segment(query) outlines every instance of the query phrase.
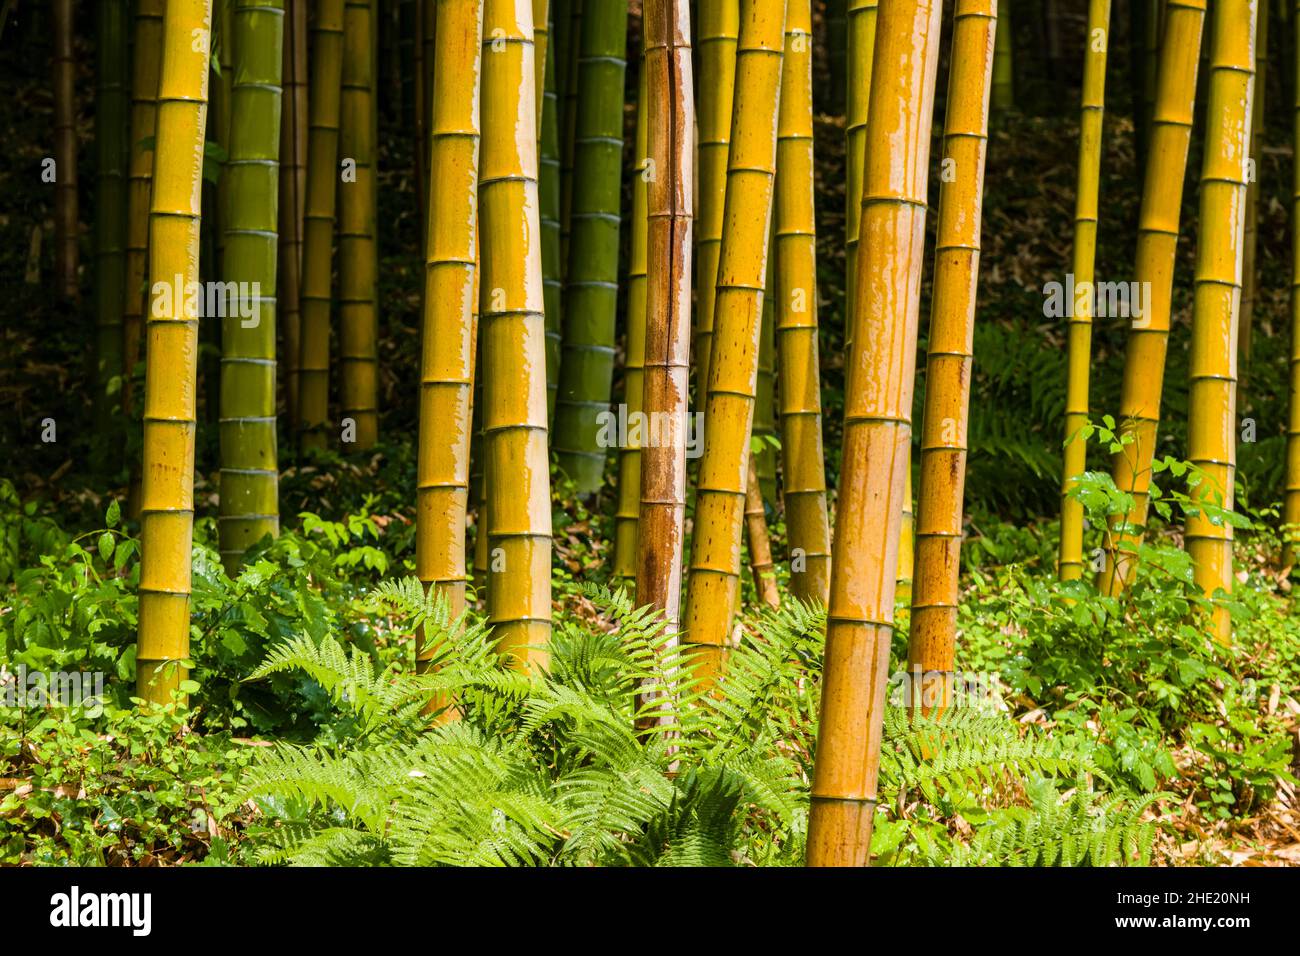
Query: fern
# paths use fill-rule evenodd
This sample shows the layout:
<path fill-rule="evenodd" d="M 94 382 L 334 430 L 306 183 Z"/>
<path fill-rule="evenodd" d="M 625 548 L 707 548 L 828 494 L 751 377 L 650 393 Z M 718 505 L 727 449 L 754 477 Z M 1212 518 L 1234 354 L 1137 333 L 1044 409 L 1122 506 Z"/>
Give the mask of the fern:
<path fill-rule="evenodd" d="M 322 686 L 345 719 L 312 745 L 277 744 L 261 753 L 246 788 L 268 817 L 260 859 L 268 864 L 437 865 L 680 865 L 791 864 L 802 860 L 817 709 L 814 674 L 819 674 L 824 611 L 798 602 L 749 618 L 713 695 L 695 690 L 685 653 L 652 610 L 634 607 L 625 592 L 589 586 L 585 592 L 606 618 L 597 628 L 561 621 L 554 630 L 549 674 L 519 673 L 497 654 L 485 624 L 466 615 L 452 620 L 445 601 L 411 579 L 381 585 L 373 599 L 395 626 L 420 630 L 435 649 L 433 670 L 420 676 L 379 671 L 367 656 L 332 639 L 295 638 L 275 650 L 253 678 L 297 669 Z M 1143 856 L 1151 838 L 1137 818 L 1145 807 L 1100 797 L 1095 804 L 1056 801 L 1056 781 L 1099 777 L 1086 748 L 1071 737 L 1048 737 L 1020 727 L 1003 715 L 956 709 L 933 721 L 892 709 L 886 714 L 880 784 L 886 806 L 921 796 L 947 817 L 976 801 L 994 806 L 988 823 L 963 847 L 915 832 L 909 858 L 1073 863 Z M 459 720 L 432 724 L 425 708 L 434 695 L 454 695 Z"/>

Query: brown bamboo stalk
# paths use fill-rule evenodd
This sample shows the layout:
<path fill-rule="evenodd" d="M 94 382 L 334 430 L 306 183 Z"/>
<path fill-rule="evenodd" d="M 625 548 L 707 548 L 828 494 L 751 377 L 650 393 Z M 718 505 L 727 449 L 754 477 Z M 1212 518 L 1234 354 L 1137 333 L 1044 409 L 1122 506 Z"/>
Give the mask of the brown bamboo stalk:
<path fill-rule="evenodd" d="M 653 164 L 647 195 L 647 263 L 645 352 L 642 407 L 649 420 L 667 424 L 641 451 L 641 502 L 638 525 L 637 602 L 662 610 L 669 632 L 676 630 L 680 604 L 686 489 L 686 434 L 688 411 L 694 164 L 693 142 L 694 108 L 689 7 L 685 0 L 647 0 L 645 11 L 644 65 L 647 75 L 649 155 Z"/>

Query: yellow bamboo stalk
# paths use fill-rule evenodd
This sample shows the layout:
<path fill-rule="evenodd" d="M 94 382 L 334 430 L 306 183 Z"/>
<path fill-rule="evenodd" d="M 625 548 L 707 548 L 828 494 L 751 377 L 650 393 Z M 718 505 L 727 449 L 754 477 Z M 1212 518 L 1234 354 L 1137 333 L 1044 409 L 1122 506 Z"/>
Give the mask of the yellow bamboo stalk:
<path fill-rule="evenodd" d="M 825 603 L 829 595 L 830 565 L 830 538 L 826 499 L 819 366 L 813 123 L 812 118 L 812 31 L 811 0 L 789 0 L 778 124 L 777 169 L 774 204 L 775 258 L 775 330 L 778 359 L 778 389 L 782 466 L 782 492 L 791 560 L 790 591 L 797 598 Z"/>
<path fill-rule="evenodd" d="M 1254 306 L 1257 289 L 1257 267 L 1256 262 L 1257 228 L 1260 200 L 1260 174 L 1261 142 L 1264 131 L 1264 101 L 1265 97 L 1269 14 L 1267 0 L 1261 0 L 1258 12 L 1255 60 L 1255 79 L 1250 149 L 1252 164 L 1252 174 L 1249 178 L 1243 251 L 1243 287 L 1239 320 L 1239 370 L 1238 395 L 1245 391 L 1251 360 Z"/>
<path fill-rule="evenodd" d="M 920 445 L 920 490 L 916 534 L 916 576 L 909 624 L 909 668 L 924 675 L 920 687 L 924 708 L 947 705 L 951 698 L 959 593 L 959 574 L 971 371 L 981 235 L 982 204 L 991 83 L 999 0 L 957 0 L 954 10 L 953 40 L 943 146 L 943 165 L 951 174 L 943 177 L 940 189 L 927 361 L 926 389 Z"/>
<path fill-rule="evenodd" d="M 339 133 L 343 46 L 344 0 L 323 0 L 316 6 L 310 69 L 307 189 L 304 227 L 298 405 L 301 422 L 300 440 L 303 449 L 325 448 L 328 417 L 330 335 L 330 301 L 332 270 L 332 250 L 336 201 L 336 183 L 339 177 Z"/>
<path fill-rule="evenodd" d="M 736 74 L 736 55 L 740 18 L 740 0 L 700 0 L 698 7 L 698 47 L 700 62 L 697 159 L 699 164 L 696 300 L 694 344 L 697 403 L 704 405 L 707 391 L 714 322 L 717 271 L 721 246 Z"/>
<path fill-rule="evenodd" d="M 1285 488 L 1283 519 L 1288 539 L 1284 554 L 1284 564 L 1291 566 L 1295 563 L 1296 551 L 1294 540 L 1300 532 L 1300 162 L 1293 163 L 1291 216 L 1292 236 L 1292 282 L 1290 304 L 1289 402 L 1286 447 Z M 1294 91 L 1292 139 L 1293 153 L 1300 156 L 1300 58 L 1297 58 Z M 1296 48 L 1300 50 L 1300 0 L 1296 1 L 1292 16 Z"/>
<path fill-rule="evenodd" d="M 300 293 L 306 189 L 307 125 L 307 0 L 286 0 L 283 54 L 283 91 L 279 193 L 279 248 L 277 305 L 283 334 L 284 388 L 288 421 L 293 434 L 298 426 L 298 373 L 301 319 Z"/>
<path fill-rule="evenodd" d="M 1072 272 L 1076 289 L 1085 283 L 1089 289 L 1094 283 L 1107 52 L 1111 0 L 1090 0 L 1085 47 L 1072 260 Z M 1092 295 L 1071 308 L 1067 339 L 1068 365 L 1060 535 L 1058 570 L 1061 580 L 1079 580 L 1083 571 L 1083 504 L 1068 495 L 1086 468 L 1087 442 L 1078 434 L 1089 418 L 1089 385 L 1091 354 Z"/>
<path fill-rule="evenodd" d="M 480 171 L 481 329 L 484 369 L 484 440 L 487 474 L 489 569 L 488 617 L 501 650 L 525 666 L 546 667 L 551 614 L 551 526 L 547 434 L 543 289 L 539 241 L 538 175 L 532 10 L 530 0 L 485 0 Z"/>
<path fill-rule="evenodd" d="M 441 0 L 438 6 L 432 99 L 429 200 L 421 373 L 416 566 L 421 581 L 447 595 L 454 616 L 464 610 L 466 583 L 466 520 L 469 478 L 469 445 L 474 373 L 474 330 L 480 116 L 479 83 L 482 42 L 483 0 Z M 421 670 L 435 649 L 422 643 L 417 649 L 417 665 Z"/>
<path fill-rule="evenodd" d="M 851 312 L 853 331 L 846 382 L 843 463 L 833 548 L 832 574 L 807 853 L 808 865 L 866 865 L 869 859 L 893 623 L 897 553 L 914 378 L 919 301 L 923 265 L 930 126 L 938 61 L 942 4 L 936 0 L 882 0 L 877 23 L 875 61 L 892 67 L 873 71 L 862 195 L 856 293 Z"/>
<path fill-rule="evenodd" d="M 1201 178 L 1198 239 L 1189 370 L 1188 460 L 1203 471 L 1203 481 L 1190 492 L 1194 501 L 1232 509 L 1235 478 L 1237 326 L 1241 295 L 1243 240 L 1255 77 L 1255 27 L 1259 0 L 1218 0 L 1214 6 L 1210 46 L 1206 136 Z M 1210 597 L 1220 590 L 1230 594 L 1233 587 L 1233 528 L 1199 510 L 1186 516 L 1185 547 L 1193 562 L 1195 583 Z M 1228 608 L 1216 602 L 1211 618 L 1212 633 L 1220 643 L 1231 643 L 1232 629 Z"/>
<path fill-rule="evenodd" d="M 716 286 L 714 326 L 705 417 L 704 448 L 698 475 L 692 552 L 683 640 L 693 646 L 700 681 L 707 686 L 722 667 L 738 599 L 741 537 L 755 396 L 776 157 L 776 131 L 782 69 L 786 0 L 742 0 L 736 60 L 736 93 L 730 141 L 725 207 Z"/>
<path fill-rule="evenodd" d="M 693 220 L 694 152 L 691 136 L 695 115 L 689 6 L 684 0 L 647 0 L 644 23 L 648 146 L 652 164 L 646 200 L 647 262 L 645 351 L 642 407 L 650 420 L 667 423 L 642 452 L 636 590 L 638 602 L 659 609 L 666 623 L 667 640 L 675 640 L 680 604 L 686 492 L 686 434 L 689 398 L 690 310 Z"/>
<path fill-rule="evenodd" d="M 134 372 L 140 359 L 146 299 L 146 271 L 157 102 L 157 94 L 161 65 L 162 37 L 164 6 L 162 0 L 139 0 L 135 13 L 129 171 L 128 176 L 128 227 L 126 243 L 126 271 L 123 316 L 123 404 L 128 413 L 134 415 Z M 132 482 L 138 482 L 139 475 L 135 474 Z M 131 499 L 138 500 L 138 493 Z"/>
<path fill-rule="evenodd" d="M 647 268 L 647 229 L 648 176 L 653 170 L 648 153 L 648 128 L 647 71 L 643 64 L 638 81 L 637 120 L 634 157 L 636 174 L 632 181 L 632 202 L 630 251 L 626 287 L 626 334 L 623 408 L 630 423 L 638 421 L 643 409 L 643 400 L 646 324 Z M 627 582 L 635 579 L 641 482 L 641 433 L 630 429 L 626 441 L 620 445 L 618 456 L 617 500 L 615 513 L 614 574 L 616 579 Z"/>
<path fill-rule="evenodd" d="M 845 234 L 846 238 L 845 273 L 845 303 L 853 302 L 859 228 L 860 206 L 865 145 L 879 0 L 849 0 L 848 19 L 848 91 L 846 102 Z"/>
<path fill-rule="evenodd" d="M 147 335 L 141 513 L 141 559 L 136 667 L 138 695 L 150 702 L 167 704 L 186 676 L 182 662 L 189 656 L 189 629 L 196 387 L 198 339 L 197 289 L 203 152 L 211 35 L 211 0 L 171 0 L 165 7 L 156 130 L 156 158 L 150 220 L 149 273 L 153 280 Z"/>
<path fill-rule="evenodd" d="M 1134 508 L 1112 524 L 1106 540 L 1106 567 L 1098 574 L 1098 588 L 1112 595 L 1121 592 L 1131 574 L 1147 516 L 1148 496 L 1165 367 L 1175 261 L 1183 187 L 1194 108 L 1205 0 L 1167 0 L 1147 166 L 1140 212 L 1135 278 L 1144 290 L 1144 314 L 1133 319 L 1127 344 L 1119 416 L 1122 429 L 1135 440 L 1113 458 L 1112 473 L 1116 486 L 1134 496 Z"/>

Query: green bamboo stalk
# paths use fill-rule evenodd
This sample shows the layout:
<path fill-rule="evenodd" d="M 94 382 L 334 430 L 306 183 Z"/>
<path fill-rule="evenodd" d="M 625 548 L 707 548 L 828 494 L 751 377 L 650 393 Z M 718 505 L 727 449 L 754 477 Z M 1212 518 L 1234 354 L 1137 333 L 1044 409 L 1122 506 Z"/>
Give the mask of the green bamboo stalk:
<path fill-rule="evenodd" d="M 560 143 L 560 102 L 557 90 L 557 49 L 552 49 L 545 62 L 543 101 L 541 120 L 539 172 L 540 216 L 542 232 L 542 261 L 544 282 L 546 337 L 548 421 L 553 418 L 561 357 L 562 323 L 563 262 L 561 257 L 560 188 L 561 174 Z"/>
<path fill-rule="evenodd" d="M 355 177 L 349 176 L 349 165 L 338 180 L 339 334 L 340 403 L 346 441 L 349 418 L 354 424 L 354 447 L 359 450 L 370 449 L 378 439 L 378 323 L 376 293 L 378 267 L 375 237 L 375 200 L 372 18 L 369 0 L 347 0 L 344 12 L 344 54 L 341 82 L 339 153 L 342 163 L 354 164 Z"/>
<path fill-rule="evenodd" d="M 324 0 L 316 7 L 310 58 L 308 168 L 304 235 L 299 364 L 299 411 L 301 422 L 300 442 L 304 450 L 326 447 L 325 429 L 328 415 L 332 255 L 338 158 L 344 11 L 343 0 Z"/>
<path fill-rule="evenodd" d="M 230 24 L 234 47 L 232 69 L 230 153 L 223 173 L 228 182 L 222 281 L 238 284 L 241 309 L 222 318 L 220 413 L 220 490 L 219 545 L 224 565 L 233 576 L 248 548 L 267 535 L 275 536 L 279 530 L 276 419 L 276 285 L 277 279 L 279 170 L 284 19 L 283 0 L 233 0 Z"/>
<path fill-rule="evenodd" d="M 610 0 L 588 5 L 584 11 L 577 72 L 578 106 L 575 127 L 574 174 L 562 357 L 555 407 L 554 449 L 558 466 L 574 480 L 578 493 L 591 494 L 600 489 L 604 478 L 605 450 L 599 444 L 601 412 L 609 408 L 613 370 L 618 289 L 618 264 L 627 6 L 625 0 Z"/>
<path fill-rule="evenodd" d="M 98 178 L 97 186 L 95 307 L 97 336 L 96 351 L 96 412 L 102 436 L 109 432 L 111 413 L 120 393 L 123 355 L 122 308 L 125 293 L 126 183 L 128 150 L 127 33 L 127 5 L 125 0 L 103 0 L 97 11 L 97 83 L 95 125 Z"/>

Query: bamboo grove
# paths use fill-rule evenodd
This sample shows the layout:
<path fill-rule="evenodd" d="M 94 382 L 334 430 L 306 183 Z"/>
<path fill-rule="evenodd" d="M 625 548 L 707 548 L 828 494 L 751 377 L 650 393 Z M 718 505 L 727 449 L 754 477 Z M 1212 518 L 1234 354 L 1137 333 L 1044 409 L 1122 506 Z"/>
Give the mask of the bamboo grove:
<path fill-rule="evenodd" d="M 660 615 L 663 643 L 682 649 L 681 682 L 709 694 L 727 668 L 742 602 L 824 605 L 827 619 L 807 845 L 809 866 L 869 864 L 892 650 L 900 638 L 926 713 L 951 706 L 961 628 L 965 486 L 972 443 L 986 181 L 991 130 L 1020 97 L 1008 0 L 134 0 L 95 4 L 94 204 L 79 211 L 71 40 L 84 4 L 52 3 L 55 292 L 70 303 L 79 299 L 77 217 L 93 217 L 96 425 L 129 450 L 123 510 L 139 523 L 142 560 L 135 673 L 140 698 L 165 705 L 189 686 L 192 533 L 196 516 L 216 515 L 222 564 L 234 575 L 252 547 L 280 533 L 284 471 L 384 454 L 393 402 L 418 419 L 413 502 L 416 576 L 453 609 L 482 608 L 499 651 L 521 669 L 549 668 L 556 548 L 575 503 L 609 518 L 608 566 L 595 570 Z M 1056 322 L 1067 377 L 1060 421 L 1058 577 L 1115 598 L 1132 585 L 1148 534 L 1154 481 L 1168 450 L 1160 432 L 1169 351 L 1189 348 L 1186 459 L 1194 474 L 1182 541 L 1209 610 L 1191 617 L 1220 644 L 1232 643 L 1233 519 L 1239 421 L 1256 304 L 1268 293 L 1256 277 L 1263 73 L 1270 31 L 1300 33 L 1300 8 L 1257 0 L 1087 1 L 1080 50 L 1079 141 L 1068 148 L 1074 215 L 1061 229 L 1073 296 Z M 1133 122 L 1142 189 L 1130 271 L 1146 302 L 1124 333 L 1122 385 L 1113 397 L 1092 380 L 1100 320 L 1098 246 L 1113 229 L 1105 196 L 1114 126 L 1115 45 L 1130 6 L 1145 8 L 1125 49 L 1136 58 Z M 391 387 L 392 219 L 419 224 L 417 327 L 397 336 L 396 348 L 417 358 L 418 381 Z M 1300 525 L 1300 258 L 1291 298 L 1283 526 Z M 826 215 L 817 154 L 828 114 L 843 145 L 843 199 Z M 1128 497 L 1104 528 L 1088 527 L 1081 491 L 1104 481 Z M 216 491 L 195 495 L 196 441 L 217 435 Z M 410 193 L 384 195 L 383 164 L 400 154 Z M 1178 283 L 1190 288 L 1190 335 L 1179 326 Z M 1195 241 L 1195 274 L 1177 274 L 1177 250 Z M 413 667 L 429 669 L 439 649 L 419 638 Z M 828 401 L 826 369 L 843 369 L 843 393 Z M 1109 413 L 1116 440 L 1098 445 L 1096 423 Z M 1194 231 L 1183 210 L 1188 185 L 1197 193 Z"/>

